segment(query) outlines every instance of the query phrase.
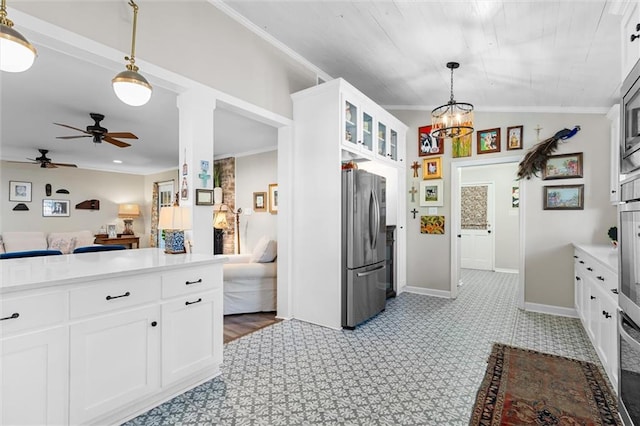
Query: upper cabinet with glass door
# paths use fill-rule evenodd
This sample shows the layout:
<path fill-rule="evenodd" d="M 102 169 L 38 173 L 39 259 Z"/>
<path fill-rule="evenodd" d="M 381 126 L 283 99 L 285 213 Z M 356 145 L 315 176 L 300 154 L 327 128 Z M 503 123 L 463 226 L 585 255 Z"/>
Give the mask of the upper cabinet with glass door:
<path fill-rule="evenodd" d="M 394 162 L 404 161 L 404 159 L 399 155 L 398 132 L 381 121 L 378 122 L 377 145 L 376 153 L 379 158 Z"/>
<path fill-rule="evenodd" d="M 344 144 L 348 149 L 367 154 L 372 154 L 374 151 L 374 145 L 373 130 L 374 120 L 372 115 L 362 108 L 352 99 L 345 97 L 344 102 Z"/>

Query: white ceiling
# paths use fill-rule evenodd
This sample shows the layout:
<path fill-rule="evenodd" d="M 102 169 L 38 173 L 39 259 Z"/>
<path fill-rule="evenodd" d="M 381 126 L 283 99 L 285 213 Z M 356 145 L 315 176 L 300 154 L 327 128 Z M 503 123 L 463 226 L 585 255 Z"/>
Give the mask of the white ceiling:
<path fill-rule="evenodd" d="M 279 0 L 210 2 L 239 20 L 276 39 L 332 77 L 343 77 L 381 105 L 430 109 L 449 100 L 450 74 L 445 62 L 458 61 L 462 65 L 454 74 L 455 100 L 473 103 L 477 110 L 567 111 L 606 110 L 618 97 L 620 77 L 620 17 L 608 13 L 606 0 L 570 1 L 435 1 L 285 1 Z M 146 174 L 178 167 L 178 115 L 175 93 L 156 86 L 151 101 L 142 108 L 129 107 L 116 99 L 109 82 L 118 71 L 89 63 L 35 43 L 39 53 L 36 62 L 27 72 L 17 74 L 5 73 L 0 74 L 0 159 L 19 161 L 38 156 L 37 148 L 49 149 L 53 162 L 74 163 L 83 168 Z M 221 109 L 215 109 L 215 156 L 268 149 L 275 145 L 275 129 Z M 133 132 L 139 137 L 130 148 L 118 148 L 108 143 L 94 144 L 90 138 L 63 140 L 54 137 L 73 135 L 75 131 L 52 124 L 57 122 L 83 128 L 92 123 L 90 111 L 106 115 L 102 125 L 112 132 Z"/>

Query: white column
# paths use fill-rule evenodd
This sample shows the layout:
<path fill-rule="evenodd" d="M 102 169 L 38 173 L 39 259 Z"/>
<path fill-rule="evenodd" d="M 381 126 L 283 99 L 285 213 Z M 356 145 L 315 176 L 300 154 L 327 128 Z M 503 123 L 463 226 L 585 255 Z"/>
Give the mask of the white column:
<path fill-rule="evenodd" d="M 193 253 L 213 253 L 213 206 L 197 205 L 195 199 L 197 189 L 213 189 L 214 124 L 214 111 L 216 107 L 216 97 L 200 90 L 191 90 L 178 96 L 177 101 L 179 112 L 179 178 L 177 189 L 180 194 L 180 206 L 190 206 L 192 214 L 192 229 L 185 232 L 185 239 L 191 240 Z M 201 166 L 202 161 L 208 162 L 208 171 L 203 173 Z M 187 199 L 183 197 L 183 185 L 185 181 L 187 186 Z M 210 175 L 205 184 L 199 175 Z M 187 173 L 183 175 L 183 169 L 185 162 Z"/>

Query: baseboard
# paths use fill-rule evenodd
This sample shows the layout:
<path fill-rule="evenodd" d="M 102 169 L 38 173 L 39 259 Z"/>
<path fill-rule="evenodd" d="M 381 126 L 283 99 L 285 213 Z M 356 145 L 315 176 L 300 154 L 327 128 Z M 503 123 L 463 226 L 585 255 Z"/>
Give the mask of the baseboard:
<path fill-rule="evenodd" d="M 401 290 L 404 292 L 419 294 L 442 298 L 451 298 L 451 294 L 450 291 L 441 290 L 425 288 L 421 287 L 410 286 L 406 286 Z"/>
<path fill-rule="evenodd" d="M 541 304 L 525 302 L 525 306 L 524 308 L 526 311 L 542 313 L 560 316 L 575 318 L 579 318 L 579 317 L 575 308 L 569 308 L 550 305 Z"/>
<path fill-rule="evenodd" d="M 504 273 L 517 274 L 519 273 L 518 269 L 499 268 L 495 268 L 494 271 L 497 272 Z"/>

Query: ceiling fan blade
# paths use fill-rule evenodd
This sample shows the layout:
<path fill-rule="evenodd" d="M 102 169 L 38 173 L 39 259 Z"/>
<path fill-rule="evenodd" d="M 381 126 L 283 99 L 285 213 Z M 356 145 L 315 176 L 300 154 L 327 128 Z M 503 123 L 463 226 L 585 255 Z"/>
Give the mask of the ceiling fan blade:
<path fill-rule="evenodd" d="M 138 138 L 135 134 L 128 132 L 109 132 L 104 134 L 104 136 L 107 136 L 115 138 L 123 138 L 134 139 L 138 139 Z"/>
<path fill-rule="evenodd" d="M 77 168 L 77 165 L 68 163 L 48 163 L 50 164 L 57 167 L 72 167 Z"/>
<path fill-rule="evenodd" d="M 40 166 L 43 168 L 57 168 L 57 166 L 53 163 L 44 163 Z"/>
<path fill-rule="evenodd" d="M 13 163 L 28 164 L 37 164 L 39 163 L 34 160 L 34 162 L 30 162 L 18 161 L 7 160 L 7 162 Z"/>
<path fill-rule="evenodd" d="M 90 133 L 85 130 L 68 125 L 60 123 L 56 123 L 54 122 L 53 124 L 68 128 L 79 131 L 83 133 L 91 135 L 90 134 Z"/>
<path fill-rule="evenodd" d="M 92 135 L 79 135 L 77 136 L 67 136 L 57 137 L 55 138 L 62 139 L 73 139 L 77 138 L 92 137 Z"/>
<path fill-rule="evenodd" d="M 120 141 L 109 136 L 104 136 L 103 139 L 103 141 L 107 142 L 122 148 L 131 146 L 130 144 L 122 141 Z"/>

